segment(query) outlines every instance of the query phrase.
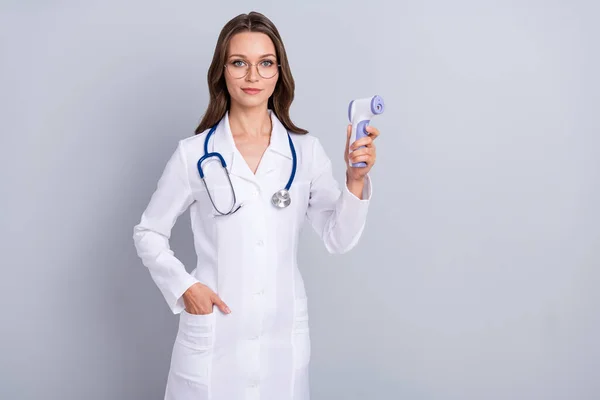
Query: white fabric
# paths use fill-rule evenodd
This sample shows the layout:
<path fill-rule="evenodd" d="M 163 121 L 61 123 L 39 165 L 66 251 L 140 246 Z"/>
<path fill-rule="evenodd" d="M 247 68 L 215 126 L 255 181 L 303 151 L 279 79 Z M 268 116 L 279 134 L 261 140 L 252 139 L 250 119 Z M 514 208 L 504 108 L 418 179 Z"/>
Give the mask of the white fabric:
<path fill-rule="evenodd" d="M 371 181 L 367 174 L 362 200 L 355 196 L 344 185 L 341 189 L 332 175 L 332 165 L 319 140 L 311 135 L 291 134 L 297 156 L 297 172 L 290 191 L 292 205 L 279 210 L 271 204 L 271 196 L 287 183 L 293 165 L 286 129 L 270 109 L 273 126 L 270 143 L 254 175 L 237 149 L 230 129 L 228 113 L 222 119 L 209 141 L 209 152 L 217 151 L 225 158 L 241 209 L 229 216 L 218 216 L 211 204 L 197 168 L 197 162 L 204 153 L 203 146 L 208 131 L 179 141 L 133 234 L 136 251 L 173 312 L 180 315 L 179 328 L 173 349 L 165 396 L 165 400 L 264 400 L 309 400 L 309 382 L 308 367 L 311 353 L 308 318 L 308 305 L 302 277 L 297 267 L 297 247 L 299 230 L 306 217 L 330 253 L 345 253 L 355 246 L 364 229 L 371 193 Z M 189 274 L 170 248 L 169 241 L 171 230 L 177 219 L 189 207 L 197 261 L 196 268 Z M 195 282 L 201 282 L 216 292 L 231 309 L 231 314 L 224 314 L 215 305 L 211 315 L 193 315 L 185 312 L 182 294 Z M 220 163 L 214 158 L 202 164 L 209 189 L 219 210 L 229 210 L 231 203 L 231 189 Z"/>

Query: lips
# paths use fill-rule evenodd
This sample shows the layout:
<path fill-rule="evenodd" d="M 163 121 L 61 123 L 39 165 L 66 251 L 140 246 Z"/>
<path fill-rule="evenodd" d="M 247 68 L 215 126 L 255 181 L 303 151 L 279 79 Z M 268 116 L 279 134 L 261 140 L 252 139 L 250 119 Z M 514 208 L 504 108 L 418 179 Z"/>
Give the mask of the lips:
<path fill-rule="evenodd" d="M 249 88 L 244 88 L 242 89 L 245 93 L 250 94 L 256 94 L 260 93 L 261 89 Z"/>

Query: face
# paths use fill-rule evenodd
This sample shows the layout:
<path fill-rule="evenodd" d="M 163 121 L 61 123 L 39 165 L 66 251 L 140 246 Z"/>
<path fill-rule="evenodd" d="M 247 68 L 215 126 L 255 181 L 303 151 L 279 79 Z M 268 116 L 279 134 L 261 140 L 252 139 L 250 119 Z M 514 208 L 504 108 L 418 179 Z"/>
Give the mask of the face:
<path fill-rule="evenodd" d="M 230 40 L 227 53 L 226 65 L 224 73 L 227 88 L 231 98 L 231 102 L 242 108 L 267 107 L 268 100 L 273 93 L 279 76 L 278 60 L 275 56 L 276 52 L 274 44 L 266 34 L 257 32 L 243 32 L 235 35 Z M 250 88 L 259 90 L 257 92 L 243 91 Z M 249 68 L 247 74 L 243 76 L 247 68 Z"/>

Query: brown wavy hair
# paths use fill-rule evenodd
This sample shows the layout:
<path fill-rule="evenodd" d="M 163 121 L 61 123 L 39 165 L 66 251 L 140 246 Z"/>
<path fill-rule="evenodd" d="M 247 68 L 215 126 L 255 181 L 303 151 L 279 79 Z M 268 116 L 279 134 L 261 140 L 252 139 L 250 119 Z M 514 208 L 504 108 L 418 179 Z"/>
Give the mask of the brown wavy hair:
<path fill-rule="evenodd" d="M 288 131 L 305 135 L 308 131 L 298 127 L 290 120 L 289 109 L 294 97 L 295 83 L 290 68 L 284 46 L 277 28 L 266 16 L 257 12 L 251 12 L 247 14 L 241 14 L 227 22 L 220 32 L 211 64 L 209 69 L 207 78 L 210 97 L 210 101 L 206 111 L 199 125 L 195 131 L 196 135 L 211 127 L 221 120 L 230 106 L 230 96 L 226 86 L 224 74 L 228 46 L 231 39 L 235 34 L 242 32 L 260 32 L 268 35 L 274 44 L 278 62 L 281 66 L 278 80 L 273 93 L 268 101 L 268 106 L 275 114 Z"/>

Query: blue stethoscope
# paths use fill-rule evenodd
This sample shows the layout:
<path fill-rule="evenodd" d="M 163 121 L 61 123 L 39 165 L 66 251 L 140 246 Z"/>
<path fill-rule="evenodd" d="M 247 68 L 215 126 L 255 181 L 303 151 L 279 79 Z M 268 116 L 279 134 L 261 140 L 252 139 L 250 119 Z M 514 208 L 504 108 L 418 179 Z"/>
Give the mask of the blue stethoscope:
<path fill-rule="evenodd" d="M 235 213 L 243 205 L 240 205 L 234 210 L 236 203 L 236 196 L 225 161 L 221 154 L 217 152 L 208 153 L 208 143 L 211 136 L 218 126 L 218 122 L 211 129 L 207 135 L 204 144 L 204 155 L 198 160 L 197 165 L 198 170 L 212 204 L 216 211 L 221 215 L 229 215 Z M 221 212 L 216 206 L 209 191 L 204 177 L 204 173 L 201 166 L 202 162 L 212 157 L 217 157 L 220 161 L 223 169 L 225 170 L 227 178 L 229 182 L 233 198 L 232 206 L 228 212 Z M 291 199 L 289 192 L 296 173 L 297 159 L 295 149 L 289 132 L 287 133 L 292 157 L 292 169 L 290 177 L 284 189 L 279 190 L 273 194 L 271 201 L 274 206 L 278 208 L 284 208 L 290 205 Z"/>

